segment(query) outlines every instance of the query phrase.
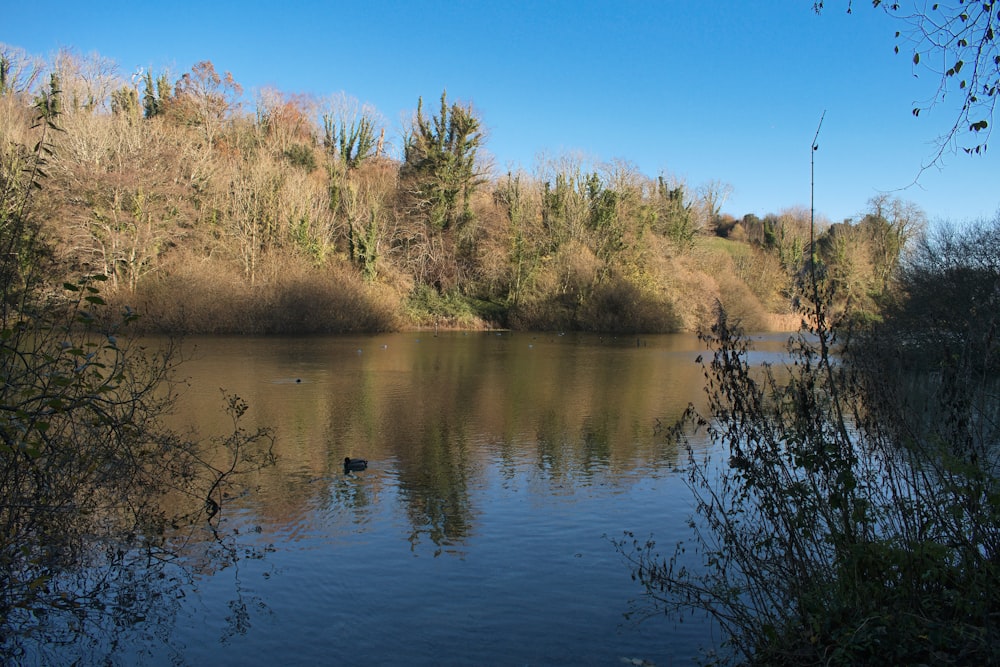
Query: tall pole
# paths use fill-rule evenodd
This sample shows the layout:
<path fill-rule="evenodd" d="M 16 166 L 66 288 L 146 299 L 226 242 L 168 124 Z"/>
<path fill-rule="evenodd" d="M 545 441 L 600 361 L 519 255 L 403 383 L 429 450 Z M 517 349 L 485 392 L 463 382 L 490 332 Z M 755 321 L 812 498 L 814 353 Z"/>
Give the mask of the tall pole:
<path fill-rule="evenodd" d="M 814 217 L 815 213 L 814 198 L 814 187 L 815 183 L 814 172 L 815 154 L 818 149 L 818 137 L 825 114 L 825 109 L 821 116 L 811 147 L 811 170 L 810 185 L 811 189 L 810 202 L 810 269 L 813 281 L 815 286 L 815 253 L 814 242 L 815 232 Z"/>

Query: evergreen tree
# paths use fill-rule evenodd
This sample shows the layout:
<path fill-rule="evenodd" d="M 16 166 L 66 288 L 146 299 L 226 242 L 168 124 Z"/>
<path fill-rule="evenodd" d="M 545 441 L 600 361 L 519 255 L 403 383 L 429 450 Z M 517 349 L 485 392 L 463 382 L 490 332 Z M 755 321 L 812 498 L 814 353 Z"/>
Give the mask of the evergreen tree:
<path fill-rule="evenodd" d="M 36 99 L 35 106 L 39 113 L 46 119 L 53 119 L 60 115 L 62 111 L 62 90 L 60 76 L 54 72 L 50 76 L 50 81 L 47 90 L 43 90 Z"/>
<path fill-rule="evenodd" d="M 401 170 L 401 177 L 412 199 L 412 210 L 423 218 L 434 228 L 444 230 L 458 226 L 472 217 L 470 202 L 471 195 L 484 180 L 477 168 L 476 155 L 482 140 L 479 121 L 470 106 L 464 107 L 457 103 L 449 104 L 443 91 L 439 115 L 429 119 L 423 114 L 422 97 L 418 103 L 417 115 L 413 129 L 405 144 L 404 164 Z"/>
<path fill-rule="evenodd" d="M 9 82 L 11 65 L 9 59 L 4 55 L 0 55 L 0 96 L 6 93 L 10 84 Z"/>
<path fill-rule="evenodd" d="M 145 118 L 152 118 L 163 113 L 167 103 L 171 96 L 171 87 L 167 74 L 162 74 L 155 79 L 148 70 L 144 76 L 143 113 Z"/>
<path fill-rule="evenodd" d="M 121 115 L 131 119 L 138 117 L 139 109 L 138 93 L 137 89 L 127 86 L 123 86 L 111 93 L 111 104 L 112 112 L 117 115 Z"/>
<path fill-rule="evenodd" d="M 357 120 L 349 123 L 343 119 L 338 122 L 333 114 L 323 114 L 324 134 L 324 145 L 329 153 L 337 157 L 350 168 L 356 168 L 365 160 L 377 154 L 376 149 L 378 143 L 374 130 L 374 122 L 371 118 L 364 116 Z"/>

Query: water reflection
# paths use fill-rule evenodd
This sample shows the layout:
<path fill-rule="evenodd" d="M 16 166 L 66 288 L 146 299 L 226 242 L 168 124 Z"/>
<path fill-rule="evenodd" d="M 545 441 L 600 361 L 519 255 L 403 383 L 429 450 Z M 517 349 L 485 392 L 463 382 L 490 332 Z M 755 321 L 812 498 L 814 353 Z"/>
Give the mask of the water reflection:
<path fill-rule="evenodd" d="M 175 418 L 208 434 L 225 430 L 216 406 L 219 386 L 243 396 L 251 405 L 251 425 L 275 426 L 277 464 L 251 479 L 255 492 L 234 504 L 226 525 L 256 539 L 258 549 L 275 548 L 266 558 L 243 560 L 234 597 L 232 580 L 207 576 L 198 583 L 198 613 L 185 608 L 169 639 L 191 664 L 218 659 L 212 651 L 224 644 L 230 662 L 272 662 L 293 640 L 303 663 L 390 662 L 406 655 L 410 664 L 609 663 L 630 655 L 664 663 L 693 655 L 705 629 L 698 625 L 649 631 L 623 622 L 629 599 L 640 594 L 606 538 L 627 529 L 665 539 L 686 533 L 687 492 L 671 471 L 682 455 L 655 427 L 676 421 L 690 402 L 701 399 L 700 343 L 693 335 L 616 339 L 596 336 L 450 333 L 439 336 L 408 334 L 365 337 L 191 340 L 190 387 Z M 343 461 L 346 456 L 369 459 L 368 470 L 344 475 Z M 337 638 L 343 632 L 362 635 L 357 644 L 341 646 Z"/>
<path fill-rule="evenodd" d="M 699 386 L 700 370 L 692 361 L 700 349 L 694 337 L 655 337 L 635 346 L 635 339 L 618 340 L 584 336 L 463 334 L 457 333 L 432 337 L 409 334 L 366 338 L 210 339 L 196 341 L 197 359 L 183 414 L 203 427 L 213 424 L 215 413 L 204 409 L 206 392 L 217 383 L 249 400 L 260 423 L 276 426 L 280 474 L 269 474 L 260 481 L 267 500 L 260 508 L 274 524 L 301 521 L 303 508 L 334 504 L 362 509 L 380 484 L 363 492 L 351 485 L 327 484 L 322 492 L 309 479 L 338 479 L 345 455 L 369 458 L 374 469 L 390 470 L 411 524 L 410 543 L 429 540 L 440 548 L 462 543 L 472 528 L 475 512 L 469 492 L 488 461 L 531 461 L 549 480 L 586 484 L 598 470 L 663 464 L 663 458 L 677 458 L 652 431 L 657 419 L 667 423 L 677 418 L 693 398 L 691 388 Z"/>

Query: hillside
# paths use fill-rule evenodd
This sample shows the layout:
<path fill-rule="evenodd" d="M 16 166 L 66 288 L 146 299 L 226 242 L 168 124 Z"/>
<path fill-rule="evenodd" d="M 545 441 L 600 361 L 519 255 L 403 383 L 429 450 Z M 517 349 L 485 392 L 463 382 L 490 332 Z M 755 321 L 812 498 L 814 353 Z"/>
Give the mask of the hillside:
<path fill-rule="evenodd" d="M 45 269 L 54 285 L 87 273 L 108 275 L 104 296 L 116 305 L 138 308 L 146 330 L 197 333 L 302 333 L 381 331 L 420 326 L 495 327 L 632 332 L 692 331 L 709 322 L 717 301 L 752 329 L 785 329 L 798 323 L 790 314 L 791 278 L 802 264 L 811 225 L 807 211 L 736 220 L 718 213 L 728 187 L 717 183 L 693 189 L 673 178 L 644 176 L 626 162 L 592 165 L 573 155 L 548 160 L 529 173 L 496 173 L 485 156 L 482 123 L 472 108 L 442 96 L 435 112 L 426 111 L 422 99 L 396 156 L 377 112 L 343 98 L 323 103 L 273 91 L 259 94 L 250 113 L 238 82 L 204 61 L 175 81 L 149 73 L 135 82 L 89 76 L 88 61 L 63 58 L 47 76 L 7 76 L 0 95 L 0 133 L 10 174 L 40 139 L 48 146 L 42 190 L 32 214 L 50 249 Z M 60 129 L 41 137 L 38 120 L 45 116 Z"/>

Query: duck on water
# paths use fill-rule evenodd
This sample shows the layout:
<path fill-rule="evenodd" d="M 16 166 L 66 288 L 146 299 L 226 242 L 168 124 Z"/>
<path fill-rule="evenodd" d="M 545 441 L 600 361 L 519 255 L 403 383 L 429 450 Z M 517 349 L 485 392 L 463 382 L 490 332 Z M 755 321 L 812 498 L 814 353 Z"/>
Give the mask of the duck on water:
<path fill-rule="evenodd" d="M 368 461 L 364 459 L 345 457 L 344 464 L 344 469 L 345 473 L 353 471 L 361 471 L 366 469 L 368 465 Z"/>

